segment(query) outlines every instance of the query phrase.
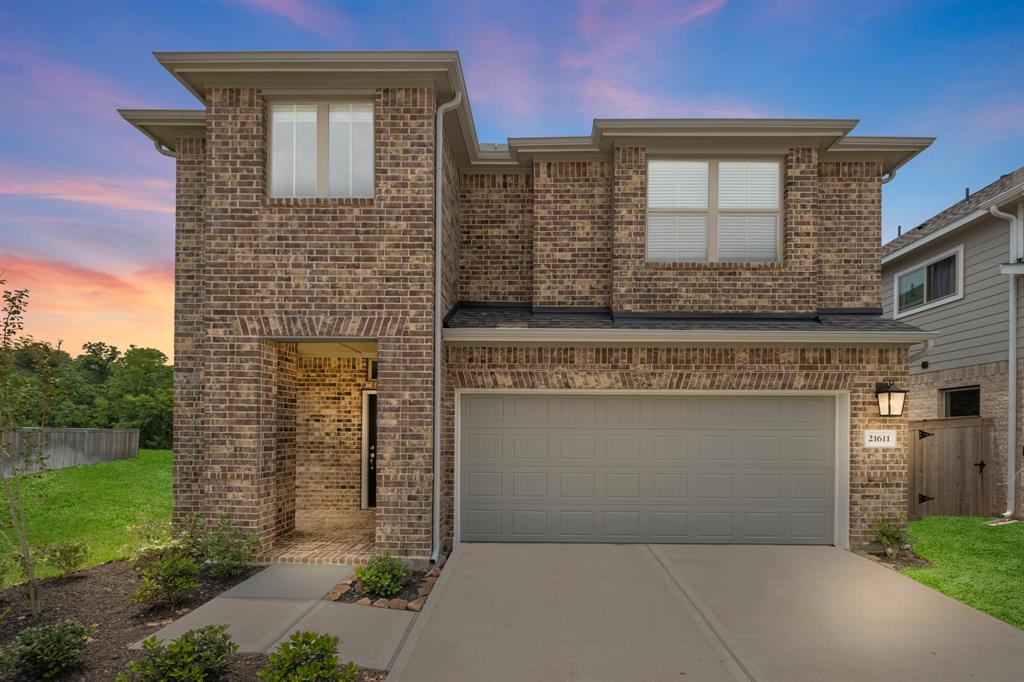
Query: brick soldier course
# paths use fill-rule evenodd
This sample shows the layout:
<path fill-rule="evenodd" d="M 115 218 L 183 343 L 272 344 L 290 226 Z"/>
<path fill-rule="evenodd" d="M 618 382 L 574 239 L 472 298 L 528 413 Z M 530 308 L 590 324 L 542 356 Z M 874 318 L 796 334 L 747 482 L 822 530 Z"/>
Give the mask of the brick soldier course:
<path fill-rule="evenodd" d="M 247 53 L 237 57 L 170 53 L 157 57 L 205 101 L 205 118 L 166 113 L 124 112 L 127 119 L 177 156 L 174 516 L 200 513 L 257 532 L 267 546 L 287 542 L 298 513 L 342 513 L 359 507 L 362 390 L 378 390 L 378 500 L 374 549 L 423 562 L 431 556 L 433 512 L 433 331 L 435 307 L 446 316 L 465 302 L 512 304 L 542 311 L 607 311 L 613 315 L 798 317 L 811 319 L 821 311 L 879 309 L 880 177 L 928 145 L 919 141 L 895 161 L 866 144 L 854 152 L 834 149 L 836 133 L 812 133 L 830 122 L 804 122 L 813 132 L 775 132 L 783 175 L 781 259 L 771 263 L 649 263 L 645 259 L 647 159 L 660 142 L 619 142 L 597 130 L 592 137 L 516 143 L 484 152 L 476 144 L 466 103 L 445 120 L 441 291 L 434 292 L 434 142 L 436 108 L 463 87 L 457 55 L 391 53 L 363 73 L 366 56 L 306 53 L 283 63 L 292 80 L 248 66 L 276 56 Z M 814 390 L 850 393 L 850 541 L 867 543 L 875 517 L 898 518 L 905 502 L 906 442 L 891 450 L 866 450 L 859 445 L 865 428 L 901 428 L 906 418 L 880 418 L 873 391 L 879 379 L 907 383 L 907 342 L 763 343 L 664 345 L 633 341 L 628 347 L 586 342 L 581 343 L 454 345 L 442 349 L 441 460 L 441 539 L 447 546 L 453 540 L 455 391 L 468 388 L 777 391 Z M 286 84 L 297 96 L 350 86 L 354 97 L 373 100 L 375 178 L 372 199 L 268 198 L 268 105 Z M 367 380 L 363 359 L 304 357 L 296 344 L 346 338 L 376 341 L 380 377 Z M 715 135 L 742 155 L 745 133 L 709 121 Z M 683 122 L 672 147 L 685 148 L 688 122 Z M 190 73 L 191 62 L 226 65 Z M 845 137 L 855 122 L 834 122 Z M 323 60 L 346 68 L 324 71 Z"/>

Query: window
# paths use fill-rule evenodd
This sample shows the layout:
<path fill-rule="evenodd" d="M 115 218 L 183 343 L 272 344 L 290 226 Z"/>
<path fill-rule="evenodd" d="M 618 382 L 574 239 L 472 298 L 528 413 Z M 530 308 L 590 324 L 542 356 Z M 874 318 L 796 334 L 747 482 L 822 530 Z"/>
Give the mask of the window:
<path fill-rule="evenodd" d="M 975 386 L 943 390 L 943 410 L 946 417 L 980 416 L 980 387 Z"/>
<path fill-rule="evenodd" d="M 962 269 L 963 245 L 952 250 L 945 252 L 930 260 L 896 274 L 894 278 L 894 292 L 896 316 L 923 311 L 944 303 L 962 298 Z"/>
<path fill-rule="evenodd" d="M 373 152 L 373 104 L 366 102 L 340 102 L 336 103 L 317 103 L 273 104 L 271 110 L 270 196 L 275 197 L 320 197 L 353 198 L 373 196 L 374 165 Z"/>
<path fill-rule="evenodd" d="M 647 260 L 666 262 L 753 262 L 778 260 L 780 225 L 780 163 L 775 161 L 661 160 L 656 158 L 648 163 L 647 239 Z"/>

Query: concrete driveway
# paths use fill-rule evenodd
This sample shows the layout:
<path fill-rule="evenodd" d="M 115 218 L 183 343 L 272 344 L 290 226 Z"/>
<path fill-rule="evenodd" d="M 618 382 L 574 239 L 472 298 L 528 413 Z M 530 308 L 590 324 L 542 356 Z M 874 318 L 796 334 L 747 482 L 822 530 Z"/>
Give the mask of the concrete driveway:
<path fill-rule="evenodd" d="M 389 682 L 648 681 L 791 681 L 1008 682 L 1024 679 L 1024 633 L 856 555 L 831 547 L 668 545 L 579 545 L 467 544 L 458 547 L 398 656 Z"/>

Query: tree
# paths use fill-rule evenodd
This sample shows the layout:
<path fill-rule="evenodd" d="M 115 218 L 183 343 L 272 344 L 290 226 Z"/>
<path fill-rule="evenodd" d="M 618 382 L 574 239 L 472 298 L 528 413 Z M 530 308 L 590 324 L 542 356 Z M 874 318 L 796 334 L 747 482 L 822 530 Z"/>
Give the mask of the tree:
<path fill-rule="evenodd" d="M 28 537 L 27 519 L 22 491 L 21 479 L 36 466 L 45 466 L 45 428 L 47 424 L 48 410 L 55 392 L 56 365 L 51 347 L 21 337 L 25 310 L 28 304 L 28 290 L 5 290 L 2 295 L 3 304 L 0 310 L 0 486 L 3 492 L 4 502 L 15 538 L 0 534 L 17 552 L 27 583 L 28 598 L 33 616 L 39 617 L 38 583 L 34 569 L 34 561 Z M 14 393 L 26 364 L 38 378 L 38 430 L 21 436 L 16 442 L 14 427 L 21 425 L 16 421 Z M 0 286 L 7 283 L 0 279 Z"/>

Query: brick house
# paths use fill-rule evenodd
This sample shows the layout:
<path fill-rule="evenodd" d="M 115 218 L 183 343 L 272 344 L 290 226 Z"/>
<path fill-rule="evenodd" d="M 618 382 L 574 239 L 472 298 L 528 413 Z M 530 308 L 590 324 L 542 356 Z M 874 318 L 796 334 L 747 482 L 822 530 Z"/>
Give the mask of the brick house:
<path fill-rule="evenodd" d="M 858 545 L 869 542 L 874 519 L 902 514 L 906 487 L 905 417 L 880 415 L 876 384 L 906 384 L 909 348 L 929 335 L 902 322 L 882 319 L 879 276 L 881 184 L 932 140 L 850 136 L 856 120 L 596 120 L 589 136 L 478 142 L 457 53 L 159 53 L 156 59 L 204 104 L 202 111 L 125 110 L 121 114 L 177 164 L 174 514 L 202 513 L 260 533 L 274 561 L 352 561 L 383 551 L 426 563 L 459 541 L 734 542 Z M 883 448 L 867 447 L 868 430 L 882 430 Z"/>
<path fill-rule="evenodd" d="M 928 419 L 984 417 L 992 420 L 996 445 L 986 464 L 992 467 L 990 472 L 983 467 L 975 473 L 989 476 L 991 509 L 978 511 L 1009 515 L 1020 510 L 1023 498 L 1019 453 L 1022 440 L 1020 406 L 1022 343 L 1019 280 L 1024 268 L 1024 167 L 1001 177 L 883 246 L 882 286 L 885 315 L 937 334 L 930 349 L 909 367 L 909 416 L 913 419 Z M 930 514 L 937 504 L 946 509 L 947 500 L 933 498 L 921 503 L 920 511 Z"/>

